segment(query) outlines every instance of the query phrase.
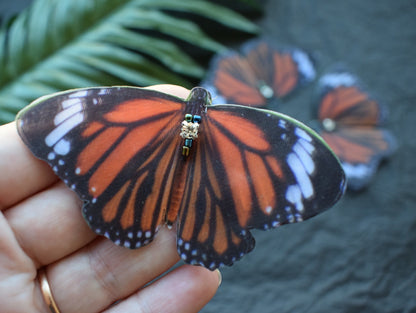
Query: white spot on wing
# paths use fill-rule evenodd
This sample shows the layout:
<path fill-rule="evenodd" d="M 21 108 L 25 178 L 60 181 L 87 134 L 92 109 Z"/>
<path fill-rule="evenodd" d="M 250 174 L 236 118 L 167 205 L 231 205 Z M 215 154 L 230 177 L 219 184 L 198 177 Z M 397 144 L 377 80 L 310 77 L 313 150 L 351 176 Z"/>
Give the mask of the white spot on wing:
<path fill-rule="evenodd" d="M 333 73 L 324 75 L 319 81 L 320 84 L 324 86 L 332 87 L 334 88 L 340 86 L 351 86 L 355 84 L 356 84 L 356 80 L 354 76 L 348 73 L 344 72 L 342 73 Z"/>
<path fill-rule="evenodd" d="M 56 154 L 52 152 L 50 152 L 47 157 L 49 161 L 50 160 L 54 160 L 56 156 Z"/>
<path fill-rule="evenodd" d="M 307 141 L 302 139 L 303 138 L 299 138 L 298 143 L 301 144 L 304 149 L 310 154 L 312 154 L 312 153 L 315 149 L 315 148 L 311 143 Z"/>
<path fill-rule="evenodd" d="M 312 80 L 315 78 L 316 74 L 315 70 L 311 61 L 308 55 L 302 51 L 298 50 L 295 50 L 292 55 L 294 60 L 298 64 L 299 70 L 307 80 Z"/>
<path fill-rule="evenodd" d="M 307 142 L 311 142 L 312 140 L 311 136 L 304 130 L 298 127 L 295 129 L 295 133 L 298 137 L 303 139 L 307 141 Z"/>
<path fill-rule="evenodd" d="M 291 211 L 291 208 L 289 207 L 285 207 L 286 213 L 286 217 L 289 223 L 294 223 L 295 221 L 295 219 Z M 302 205 L 303 207 L 303 204 Z"/>
<path fill-rule="evenodd" d="M 55 116 L 54 120 L 54 124 L 57 125 L 61 124 L 64 121 L 73 115 L 77 113 L 82 111 L 83 107 L 82 107 L 81 103 L 77 103 L 77 104 L 70 107 L 60 112 Z"/>
<path fill-rule="evenodd" d="M 306 171 L 309 175 L 313 173 L 315 169 L 315 165 L 310 155 L 303 147 L 303 146 L 298 142 L 294 145 L 293 150 L 296 154 L 300 160 L 304 167 Z"/>
<path fill-rule="evenodd" d="M 286 194 L 286 199 L 293 204 L 294 204 L 298 212 L 303 212 L 304 208 L 302 200 L 302 196 L 300 188 L 296 185 L 292 185 L 288 187 Z"/>
<path fill-rule="evenodd" d="M 294 152 L 288 155 L 287 161 L 295 176 L 299 187 L 305 199 L 306 198 L 310 198 L 313 194 L 313 187 L 309 177 L 301 161 Z"/>
<path fill-rule="evenodd" d="M 63 109 L 65 109 L 69 108 L 74 105 L 78 104 L 81 101 L 77 98 L 74 97 L 67 99 L 63 101 L 62 101 L 61 105 Z"/>
<path fill-rule="evenodd" d="M 77 113 L 62 123 L 50 132 L 45 139 L 45 142 L 47 146 L 51 147 L 61 139 L 70 131 L 82 122 L 84 117 L 83 113 Z"/>
<path fill-rule="evenodd" d="M 286 129 L 286 121 L 282 119 L 279 119 L 278 126 L 283 129 Z"/>
<path fill-rule="evenodd" d="M 281 224 L 277 221 L 273 221 L 272 223 L 272 227 L 275 228 L 279 226 Z"/>
<path fill-rule="evenodd" d="M 371 167 L 366 166 L 368 165 L 360 164 L 354 165 L 349 163 L 343 162 L 342 165 L 347 177 L 347 178 L 352 179 L 352 178 L 357 179 L 361 179 L 369 177 L 371 174 Z"/>
<path fill-rule="evenodd" d="M 87 90 L 81 90 L 79 91 L 78 91 L 70 95 L 69 94 L 69 98 L 81 98 L 87 96 L 88 92 Z"/>
<path fill-rule="evenodd" d="M 53 147 L 55 153 L 59 155 L 65 155 L 69 153 L 70 149 L 70 143 L 69 141 L 65 139 L 61 139 L 55 144 L 54 149 Z"/>

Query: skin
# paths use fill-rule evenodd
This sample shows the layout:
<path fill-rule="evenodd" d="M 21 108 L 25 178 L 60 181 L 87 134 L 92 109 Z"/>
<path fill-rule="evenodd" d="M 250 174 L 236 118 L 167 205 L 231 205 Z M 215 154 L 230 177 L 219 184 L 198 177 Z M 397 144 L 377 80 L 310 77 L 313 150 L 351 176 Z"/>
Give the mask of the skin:
<path fill-rule="evenodd" d="M 82 203 L 75 194 L 60 181 L 46 163 L 35 158 L 26 147 L 17 134 L 16 126 L 13 122 L 0 127 L 0 306 L 3 312 L 23 313 L 32 312 L 50 312 L 43 299 L 37 276 L 38 269 L 44 267 L 56 304 L 62 313 L 81 312 L 124 312 L 152 313 L 161 312 L 198 312 L 214 295 L 219 285 L 221 277 L 218 271 L 210 271 L 202 267 L 183 265 L 178 267 L 159 279 L 149 284 L 153 280 L 170 269 L 178 262 L 179 258 L 176 248 L 176 238 L 175 231 L 162 227 L 152 244 L 136 250 L 131 250 L 117 246 L 89 229 L 81 214 Z M 181 87 L 169 85 L 158 85 L 150 88 L 185 98 L 189 95 L 189 91 Z"/>

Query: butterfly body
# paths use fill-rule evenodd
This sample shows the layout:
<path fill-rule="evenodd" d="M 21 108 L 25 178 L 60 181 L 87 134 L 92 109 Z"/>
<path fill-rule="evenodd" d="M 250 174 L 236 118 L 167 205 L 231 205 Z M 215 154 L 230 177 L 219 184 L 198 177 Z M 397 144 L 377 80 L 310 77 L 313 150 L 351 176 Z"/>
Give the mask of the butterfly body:
<path fill-rule="evenodd" d="M 49 163 L 58 176 L 84 200 L 83 214 L 90 227 L 97 233 L 105 236 L 119 245 L 134 249 L 150 243 L 161 225 L 176 225 L 178 253 L 186 263 L 199 264 L 211 269 L 224 265 L 230 265 L 255 247 L 249 228 L 269 229 L 310 218 L 332 206 L 344 193 L 345 177 L 337 158 L 314 132 L 299 122 L 275 112 L 234 105 L 211 105 L 209 92 L 202 88 L 194 88 L 186 100 L 155 91 L 132 87 L 99 87 L 67 91 L 41 98 L 19 113 L 17 120 L 18 131 L 24 142 L 35 155 Z"/>

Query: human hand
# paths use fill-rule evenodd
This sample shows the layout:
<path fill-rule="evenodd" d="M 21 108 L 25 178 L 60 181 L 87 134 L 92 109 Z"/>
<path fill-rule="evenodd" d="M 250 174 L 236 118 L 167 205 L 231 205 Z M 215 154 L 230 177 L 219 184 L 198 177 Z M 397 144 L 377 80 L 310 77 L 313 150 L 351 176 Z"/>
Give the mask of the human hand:
<path fill-rule="evenodd" d="M 56 177 L 51 169 L 46 163 L 35 158 L 26 147 L 18 136 L 15 122 L 0 127 L 0 232 L 0 308 L 3 313 L 54 312 L 46 305 L 39 283 L 39 273 L 45 273 L 55 302 L 61 313 L 82 312 L 197 312 L 214 296 L 220 281 L 220 276 L 217 271 L 212 272 L 202 267 L 187 265 L 180 266 L 154 282 L 146 285 L 176 264 L 179 258 L 176 248 L 175 233 L 163 227 L 151 244 L 136 250 L 130 250 L 116 245 L 90 230 L 81 213 L 82 203 L 77 196 Z M 151 88 L 185 98 L 189 91 L 181 87 L 166 85 L 162 85 Z"/>

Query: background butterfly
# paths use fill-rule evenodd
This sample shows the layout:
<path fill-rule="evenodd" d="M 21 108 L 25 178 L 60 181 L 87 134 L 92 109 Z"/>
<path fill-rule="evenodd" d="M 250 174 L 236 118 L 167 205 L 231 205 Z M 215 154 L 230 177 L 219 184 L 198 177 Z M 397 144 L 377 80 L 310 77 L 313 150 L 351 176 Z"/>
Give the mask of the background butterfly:
<path fill-rule="evenodd" d="M 321 135 L 340 159 L 348 179 L 348 188 L 355 190 L 362 189 L 368 184 L 376 171 L 381 160 L 392 154 L 397 145 L 394 136 L 387 130 L 381 127 L 387 116 L 386 108 L 382 106 L 359 86 L 356 77 L 346 72 L 335 72 L 324 75 L 319 81 L 320 97 L 317 114 L 321 125 Z"/>
<path fill-rule="evenodd" d="M 299 49 L 278 49 L 264 40 L 253 40 L 244 45 L 242 54 L 233 51 L 229 51 L 218 56 L 213 60 L 207 82 L 203 83 L 213 94 L 213 99 L 216 100 L 215 94 L 219 94 L 218 102 L 225 100 L 227 102 L 250 106 L 265 106 L 270 99 L 277 98 L 282 98 L 288 95 L 298 87 L 312 81 L 315 77 L 315 69 L 309 56 L 304 52 Z"/>
<path fill-rule="evenodd" d="M 334 205 L 344 192 L 345 177 L 338 160 L 321 138 L 304 125 L 286 116 L 270 111 L 234 105 L 210 105 L 210 94 L 204 88 L 193 88 L 187 101 L 161 92 L 131 87 L 99 87 L 66 91 L 41 98 L 19 113 L 17 120 L 18 132 L 26 144 L 35 155 L 49 163 L 60 178 L 84 200 L 83 214 L 90 227 L 97 233 L 107 237 L 119 245 L 134 249 L 150 243 L 161 225 L 177 224 L 177 248 L 182 259 L 189 264 L 199 264 L 211 269 L 231 264 L 253 249 L 255 241 L 248 229 L 255 228 L 266 229 L 307 219 Z M 197 136 L 187 137 L 198 128 Z"/>

